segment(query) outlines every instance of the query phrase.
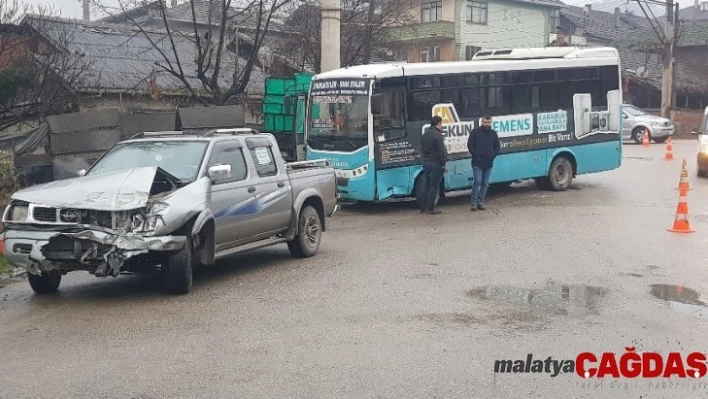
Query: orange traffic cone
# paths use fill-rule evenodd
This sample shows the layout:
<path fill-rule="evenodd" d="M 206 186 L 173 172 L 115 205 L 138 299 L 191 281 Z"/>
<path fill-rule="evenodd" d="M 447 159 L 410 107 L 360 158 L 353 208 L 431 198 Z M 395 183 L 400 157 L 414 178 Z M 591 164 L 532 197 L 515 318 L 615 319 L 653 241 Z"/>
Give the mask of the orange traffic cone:
<path fill-rule="evenodd" d="M 645 128 L 643 137 L 642 146 L 645 147 L 649 147 L 650 143 L 649 135 L 648 133 L 648 129 Z"/>
<path fill-rule="evenodd" d="M 674 160 L 673 153 L 673 148 L 672 141 L 671 137 L 669 137 L 667 142 L 665 155 L 663 159 L 666 160 L 670 161 Z"/>
<path fill-rule="evenodd" d="M 684 157 L 682 164 L 682 170 L 678 187 L 675 189 L 679 190 L 683 188 L 685 188 L 685 190 L 691 190 L 690 184 L 689 181 L 689 177 L 687 167 L 687 162 Z"/>
<path fill-rule="evenodd" d="M 672 228 L 668 229 L 668 231 L 678 233 L 691 233 L 696 232 L 690 228 L 690 224 L 688 220 L 688 206 L 686 198 L 686 188 L 682 187 L 680 190 L 680 194 L 678 203 L 676 211 L 675 219 Z"/>

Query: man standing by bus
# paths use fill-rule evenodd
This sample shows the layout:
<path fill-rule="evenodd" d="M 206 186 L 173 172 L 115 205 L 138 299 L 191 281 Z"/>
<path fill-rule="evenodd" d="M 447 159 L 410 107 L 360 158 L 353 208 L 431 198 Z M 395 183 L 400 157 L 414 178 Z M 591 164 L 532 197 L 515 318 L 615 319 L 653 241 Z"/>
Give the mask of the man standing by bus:
<path fill-rule="evenodd" d="M 435 207 L 440 188 L 440 183 L 444 174 L 448 154 L 442 132 L 442 118 L 437 115 L 432 117 L 430 127 L 426 128 L 421 139 L 421 148 L 423 165 L 426 181 L 426 185 L 424 207 L 420 211 L 430 214 L 438 214 L 441 212 Z"/>
<path fill-rule="evenodd" d="M 482 126 L 472 130 L 468 138 L 467 146 L 472 157 L 473 179 L 473 186 L 471 196 L 471 211 L 483 210 L 489 184 L 489 180 L 493 165 L 494 160 L 500 151 L 500 143 L 497 132 L 491 128 L 491 124 L 492 120 L 491 116 L 485 115 L 482 119 Z"/>

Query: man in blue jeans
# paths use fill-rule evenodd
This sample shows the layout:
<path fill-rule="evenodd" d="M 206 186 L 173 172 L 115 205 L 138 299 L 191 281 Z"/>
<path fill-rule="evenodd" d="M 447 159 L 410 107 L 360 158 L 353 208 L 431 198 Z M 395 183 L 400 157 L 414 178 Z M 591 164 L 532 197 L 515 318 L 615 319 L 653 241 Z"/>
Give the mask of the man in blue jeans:
<path fill-rule="evenodd" d="M 437 198 L 440 188 L 440 184 L 444 174 L 448 153 L 445 144 L 444 136 L 442 134 L 442 118 L 439 116 L 433 116 L 431 120 L 431 126 L 425 129 L 421 141 L 423 168 L 426 180 L 426 192 L 424 205 L 421 211 L 430 214 L 439 214 L 440 212 L 435 206 Z"/>
<path fill-rule="evenodd" d="M 494 160 L 498 154 L 500 149 L 500 143 L 497 132 L 491 128 L 491 124 L 492 120 L 491 116 L 485 115 L 482 119 L 482 126 L 472 130 L 468 138 L 467 148 L 472 157 L 473 179 L 473 186 L 471 196 L 471 211 L 483 210 L 489 184 L 489 180 L 493 165 Z"/>

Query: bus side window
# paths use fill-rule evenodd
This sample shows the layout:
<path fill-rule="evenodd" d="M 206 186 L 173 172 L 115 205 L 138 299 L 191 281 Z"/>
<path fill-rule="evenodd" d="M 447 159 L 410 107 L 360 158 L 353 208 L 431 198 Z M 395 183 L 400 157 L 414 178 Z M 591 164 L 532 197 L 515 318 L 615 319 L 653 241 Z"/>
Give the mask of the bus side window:
<path fill-rule="evenodd" d="M 374 124 L 375 128 L 392 128 L 404 126 L 405 92 L 402 90 L 387 90 L 381 91 L 382 99 L 382 115 L 374 117 Z"/>
<path fill-rule="evenodd" d="M 409 112 L 408 119 L 411 121 L 423 121 L 430 120 L 432 116 L 432 107 L 440 102 L 440 90 L 431 90 L 429 91 L 420 91 L 411 93 L 409 103 Z"/>

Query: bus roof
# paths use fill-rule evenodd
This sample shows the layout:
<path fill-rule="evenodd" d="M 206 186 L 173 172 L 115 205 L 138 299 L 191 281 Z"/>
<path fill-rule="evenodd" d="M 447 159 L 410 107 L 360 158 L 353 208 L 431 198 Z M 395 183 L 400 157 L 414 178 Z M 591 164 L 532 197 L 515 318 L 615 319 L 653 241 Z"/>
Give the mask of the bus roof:
<path fill-rule="evenodd" d="M 546 48 L 522 48 L 481 51 L 476 54 L 471 61 L 401 63 L 368 64 L 341 68 L 316 75 L 312 80 L 346 78 L 378 78 L 402 76 L 431 75 L 458 73 L 488 72 L 510 70 L 551 68 L 563 65 L 568 67 L 579 66 L 619 65 L 619 53 L 615 48 L 609 47 L 586 48 L 570 47 L 548 47 Z"/>

